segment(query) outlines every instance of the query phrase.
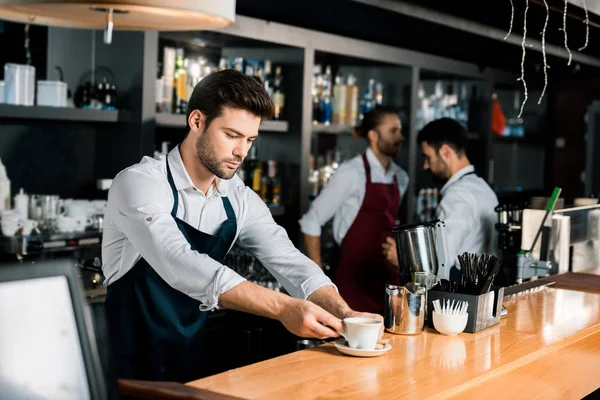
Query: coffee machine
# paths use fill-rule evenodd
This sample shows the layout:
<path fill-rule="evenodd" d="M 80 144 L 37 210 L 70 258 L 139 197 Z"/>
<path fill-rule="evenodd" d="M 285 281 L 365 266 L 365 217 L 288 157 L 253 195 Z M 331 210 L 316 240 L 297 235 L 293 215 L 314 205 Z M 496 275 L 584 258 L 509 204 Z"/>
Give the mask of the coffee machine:
<path fill-rule="evenodd" d="M 526 204 L 514 205 L 499 205 L 496 209 L 498 220 L 496 227 L 498 235 L 498 249 L 503 262 L 501 271 L 495 281 L 495 285 L 506 286 L 541 277 L 582 269 L 592 268 L 600 264 L 600 205 L 585 206 L 554 210 L 551 198 L 545 210 L 530 209 Z"/>

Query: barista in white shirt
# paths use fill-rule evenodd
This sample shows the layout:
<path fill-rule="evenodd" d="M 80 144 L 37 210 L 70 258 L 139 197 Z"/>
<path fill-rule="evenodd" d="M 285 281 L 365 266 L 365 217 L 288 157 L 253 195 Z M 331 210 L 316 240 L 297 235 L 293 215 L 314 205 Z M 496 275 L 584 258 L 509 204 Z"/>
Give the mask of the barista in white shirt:
<path fill-rule="evenodd" d="M 497 196 L 483 178 L 477 176 L 466 154 L 467 132 L 459 122 L 449 118 L 442 118 L 429 123 L 420 131 L 418 138 L 424 159 L 424 169 L 429 171 L 437 178 L 444 180 L 445 184 L 441 190 L 441 200 L 437 209 L 437 217 L 446 223 L 447 233 L 448 254 L 454 261 L 454 266 L 459 267 L 457 256 L 466 252 L 495 254 L 495 224 L 497 217 L 494 210 L 498 203 Z M 398 265 L 395 241 L 389 237 L 383 252 L 393 264 Z"/>
<path fill-rule="evenodd" d="M 351 307 L 360 306 L 363 310 L 376 313 L 383 313 L 385 283 L 399 284 L 398 268 L 393 267 L 381 253 L 381 247 L 397 221 L 398 210 L 408 184 L 408 174 L 391 159 L 399 152 L 403 139 L 401 122 L 396 112 L 390 108 L 379 107 L 365 114 L 361 125 L 355 129 L 355 135 L 364 138 L 370 144 L 366 152 L 342 164 L 332 177 L 328 185 L 313 202 L 309 210 L 299 222 L 305 237 L 305 246 L 308 256 L 321 266 L 321 227 L 333 217 L 333 229 L 334 239 L 339 246 L 339 260 L 335 272 L 335 282 L 341 294 Z"/>
<path fill-rule="evenodd" d="M 261 119 L 272 116 L 274 105 L 259 81 L 232 70 L 225 70 L 208 75 L 194 88 L 187 110 L 188 133 L 184 140 L 165 157 L 158 159 L 147 158 L 117 174 L 109 193 L 102 244 L 103 269 L 107 287 L 106 309 L 112 349 L 118 377 L 147 380 L 187 381 L 200 378 L 211 361 L 201 356 L 208 345 L 204 337 L 207 311 L 219 307 L 246 312 L 278 320 L 290 331 L 298 336 L 319 338 L 336 337 L 344 330 L 342 318 L 353 316 L 368 316 L 382 320 L 382 316 L 356 312 L 340 297 L 335 287 L 318 266 L 294 247 L 283 228 L 275 223 L 268 208 L 256 193 L 246 186 L 235 174 L 258 135 Z M 223 259 L 235 242 L 249 251 L 277 278 L 291 296 L 252 284 L 223 264 Z"/>

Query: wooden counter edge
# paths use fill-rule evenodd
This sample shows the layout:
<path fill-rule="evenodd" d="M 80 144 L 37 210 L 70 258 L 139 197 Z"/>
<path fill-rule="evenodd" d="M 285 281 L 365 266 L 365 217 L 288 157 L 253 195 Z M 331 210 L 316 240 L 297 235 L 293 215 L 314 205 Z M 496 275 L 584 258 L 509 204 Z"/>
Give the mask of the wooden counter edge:
<path fill-rule="evenodd" d="M 217 393 L 208 390 L 196 388 L 175 382 L 131 380 L 127 379 L 119 379 L 118 383 L 120 395 L 127 398 L 151 400 L 169 400 L 173 399 L 182 400 L 241 400 L 241 398 Z"/>

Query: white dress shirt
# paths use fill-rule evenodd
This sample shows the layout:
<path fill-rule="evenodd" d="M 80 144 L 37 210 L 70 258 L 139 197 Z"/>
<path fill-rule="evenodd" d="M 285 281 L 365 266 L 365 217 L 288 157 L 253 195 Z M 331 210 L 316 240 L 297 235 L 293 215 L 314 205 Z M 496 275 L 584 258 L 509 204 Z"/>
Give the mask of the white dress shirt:
<path fill-rule="evenodd" d="M 457 257 L 465 252 L 484 254 L 496 254 L 496 237 L 495 224 L 497 220 L 495 208 L 498 204 L 497 196 L 487 183 L 481 178 L 474 174 L 474 167 L 470 165 L 455 173 L 441 190 L 442 198 L 437 210 L 438 218 L 445 222 L 447 231 L 448 254 L 451 260 L 454 260 L 456 268 L 460 268 Z"/>
<path fill-rule="evenodd" d="M 329 182 L 327 186 L 312 203 L 310 209 L 299 221 L 302 233 L 316 237 L 321 235 L 321 227 L 333 217 L 333 231 L 334 239 L 339 246 L 356 218 L 364 200 L 366 189 L 366 174 L 361 154 L 341 164 Z M 408 175 L 403 169 L 392 161 L 386 171 L 373 152 L 369 147 L 365 153 L 371 170 L 371 182 L 392 184 L 395 176 L 402 199 L 407 189 L 409 180 Z"/>
<path fill-rule="evenodd" d="M 143 257 L 160 276 L 172 287 L 201 302 L 200 310 L 218 308 L 218 296 L 234 287 L 245 279 L 229 268 L 205 254 L 192 250 L 170 214 L 174 203 L 173 193 L 168 183 L 164 156 L 159 159 L 144 157 L 141 162 L 122 171 L 115 178 L 109 192 L 102 243 L 103 272 L 106 278 L 104 285 L 109 286 L 123 276 Z M 248 187 L 236 176 L 229 180 L 219 180 L 217 190 L 213 184 L 206 195 L 195 187 L 184 166 L 177 146 L 168 154 L 170 167 L 179 197 L 177 217 L 200 231 L 213 235 L 227 218 L 221 197 L 228 196 L 237 220 L 236 242 L 256 256 L 292 296 L 305 299 L 320 287 L 333 284 L 317 265 L 295 248 L 284 229 L 275 223 L 268 208 L 256 193 Z"/>

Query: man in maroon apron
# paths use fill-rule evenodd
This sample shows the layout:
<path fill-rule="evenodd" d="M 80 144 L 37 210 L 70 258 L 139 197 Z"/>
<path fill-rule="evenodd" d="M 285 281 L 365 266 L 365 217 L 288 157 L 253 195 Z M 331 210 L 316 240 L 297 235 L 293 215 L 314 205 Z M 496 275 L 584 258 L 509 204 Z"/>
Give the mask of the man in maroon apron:
<path fill-rule="evenodd" d="M 383 313 L 386 283 L 399 284 L 399 270 L 387 261 L 382 251 L 382 245 L 391 234 L 391 229 L 397 222 L 397 217 L 402 195 L 408 185 L 408 175 L 392 159 L 398 152 L 403 139 L 400 119 L 393 110 L 379 107 L 364 116 L 362 124 L 355 129 L 355 135 L 367 139 L 369 147 L 364 153 L 342 164 L 331 179 L 328 185 L 313 202 L 309 211 L 299 221 L 305 237 L 305 246 L 308 256 L 321 266 L 320 241 L 321 227 L 333 217 L 334 240 L 340 246 L 334 281 L 341 295 L 351 307 L 357 307 L 371 313 Z"/>

